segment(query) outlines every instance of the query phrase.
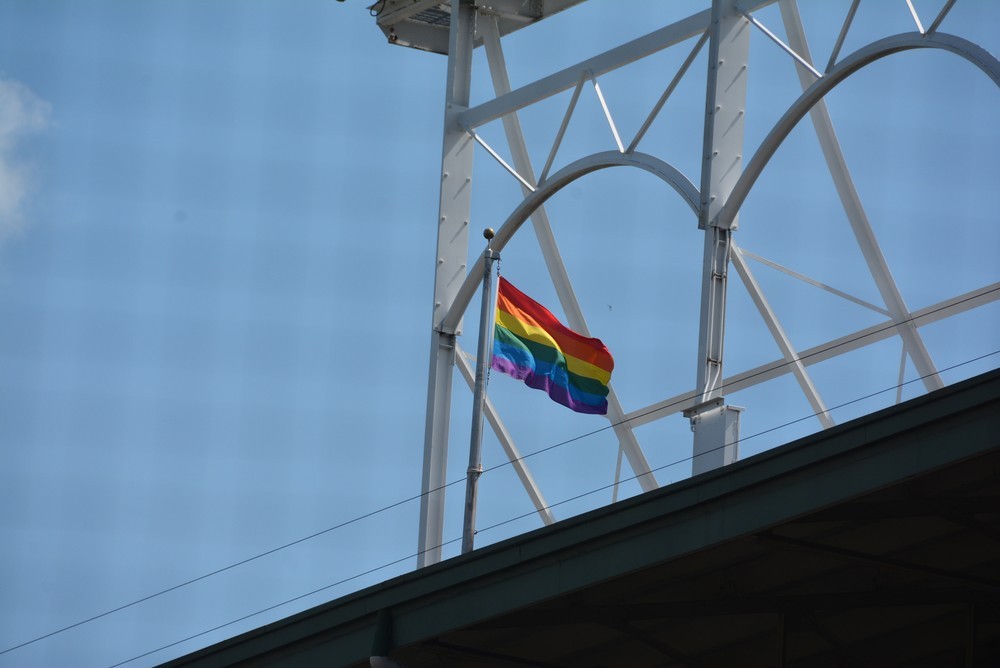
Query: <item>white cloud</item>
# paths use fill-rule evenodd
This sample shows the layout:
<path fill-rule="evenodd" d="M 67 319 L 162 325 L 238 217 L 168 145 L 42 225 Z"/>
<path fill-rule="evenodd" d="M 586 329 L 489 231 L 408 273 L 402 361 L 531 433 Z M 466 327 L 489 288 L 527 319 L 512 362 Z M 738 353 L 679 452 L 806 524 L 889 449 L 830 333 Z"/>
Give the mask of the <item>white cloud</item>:
<path fill-rule="evenodd" d="M 0 240 L 23 227 L 24 221 L 22 203 L 33 185 L 31 166 L 18 155 L 17 146 L 25 137 L 43 130 L 50 126 L 51 105 L 39 97 L 27 87 L 16 81 L 0 76 Z"/>

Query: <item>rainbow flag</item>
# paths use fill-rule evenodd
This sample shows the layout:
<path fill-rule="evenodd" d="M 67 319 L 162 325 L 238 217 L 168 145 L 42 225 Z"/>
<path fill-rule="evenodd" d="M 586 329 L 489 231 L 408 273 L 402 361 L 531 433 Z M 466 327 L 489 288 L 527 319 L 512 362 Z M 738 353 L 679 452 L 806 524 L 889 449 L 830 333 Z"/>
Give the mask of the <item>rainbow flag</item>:
<path fill-rule="evenodd" d="M 599 339 L 586 337 L 569 329 L 557 320 L 550 311 L 522 293 L 500 276 L 498 292 L 492 368 L 523 381 L 530 387 L 544 391 L 555 401 L 577 412 L 602 415 L 607 413 L 608 386 L 614 362 L 607 348 Z"/>

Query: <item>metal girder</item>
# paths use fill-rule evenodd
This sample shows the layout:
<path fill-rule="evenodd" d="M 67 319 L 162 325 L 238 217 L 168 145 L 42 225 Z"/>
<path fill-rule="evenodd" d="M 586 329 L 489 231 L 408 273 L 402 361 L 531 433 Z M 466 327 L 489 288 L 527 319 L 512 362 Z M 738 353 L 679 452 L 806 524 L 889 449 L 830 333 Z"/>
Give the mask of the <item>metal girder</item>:
<path fill-rule="evenodd" d="M 477 140 L 519 181 L 525 196 L 499 230 L 493 244 L 498 252 L 530 216 L 569 325 L 586 334 L 588 329 L 556 245 L 543 205 L 551 195 L 587 173 L 613 166 L 636 166 L 659 176 L 687 200 L 705 231 L 697 391 L 625 414 L 614 392 L 609 399 L 609 413 L 622 444 L 629 445 L 633 427 L 681 410 L 717 410 L 723 387 L 733 391 L 794 370 L 802 385 L 807 365 L 898 334 L 929 390 L 942 384 L 916 327 L 944 316 L 930 308 L 910 313 L 896 287 L 858 199 L 823 104 L 823 96 L 859 68 L 892 53 L 915 48 L 943 48 L 968 59 L 1000 85 L 1000 68 L 995 57 L 968 41 L 935 31 L 954 2 L 947 2 L 926 34 L 912 33 L 879 40 L 835 63 L 858 3 L 853 1 L 825 76 L 814 69 L 793 1 L 780 0 L 789 43 L 785 45 L 750 14 L 773 0 L 739 3 L 735 0 L 714 0 L 712 11 L 701 12 L 518 89 L 511 91 L 500 45 L 505 11 L 522 11 L 505 0 L 481 12 L 495 14 L 476 28 L 477 9 L 470 0 L 451 2 L 448 84 L 435 299 L 421 515 L 421 551 L 432 550 L 420 565 L 440 558 L 440 519 L 431 519 L 443 505 L 443 493 L 435 492 L 434 475 L 443 484 L 450 397 L 457 336 L 463 315 L 481 279 L 465 271 L 472 148 Z M 827 161 L 863 254 L 891 316 L 887 330 L 876 326 L 839 339 L 796 355 L 759 289 L 750 289 L 783 350 L 784 359 L 726 379 L 722 375 L 727 280 L 732 235 L 742 203 L 771 156 L 806 112 L 812 112 Z M 698 42 L 626 150 L 599 91 L 618 150 L 588 156 L 548 175 L 584 82 L 697 35 L 710 41 L 703 168 L 700 191 L 668 163 L 633 150 L 675 85 L 701 49 Z M 742 132 L 748 46 L 751 20 L 797 60 L 804 91 L 773 128 L 750 161 L 742 160 Z M 533 103 L 576 87 L 545 166 L 541 186 L 536 182 L 516 112 Z M 472 109 L 468 108 L 468 79 L 471 75 L 471 50 L 481 38 L 485 46 L 497 97 Z M 509 166 L 474 133 L 477 126 L 502 118 L 513 159 Z M 952 314 L 995 299 L 985 288 L 940 305 Z M 656 487 L 637 442 L 629 459 L 644 489 Z M 826 414 L 817 392 L 807 380 L 804 388 L 817 413 Z M 749 269 L 745 281 L 754 284 Z"/>
<path fill-rule="evenodd" d="M 820 99 L 809 112 L 826 161 L 852 230 L 881 296 L 893 318 L 900 323 L 899 334 L 928 392 L 944 386 L 929 352 L 914 325 L 908 321 L 910 313 L 900 291 L 893 278 L 862 204 L 842 151 L 824 100 Z M 790 44 L 794 50 L 811 60 L 802 22 L 795 0 L 780 0 L 779 5 Z M 815 79 L 800 65 L 796 68 L 803 90 L 808 89 Z"/>
<path fill-rule="evenodd" d="M 554 140 L 538 181 L 540 183 L 545 181 L 549 173 L 556 155 L 560 147 L 570 120 L 574 112 L 588 74 L 585 70 L 582 70 L 578 81 L 575 87 L 561 123 Z"/>
<path fill-rule="evenodd" d="M 894 322 L 886 321 L 826 342 L 800 352 L 799 357 L 806 366 L 818 363 L 889 338 L 896 335 Z M 912 320 L 923 326 L 986 304 L 1000 300 L 1000 283 L 995 283 L 912 312 Z M 700 396 L 696 391 L 689 391 L 637 409 L 627 414 L 626 418 L 635 427 L 690 409 L 699 402 Z M 791 372 L 791 368 L 784 359 L 779 359 L 726 378 L 722 381 L 722 388 L 729 392 L 742 390 Z"/>
<path fill-rule="evenodd" d="M 709 30 L 709 46 L 702 164 L 698 226 L 705 231 L 702 275 L 696 387 L 700 396 L 698 405 L 688 413 L 694 435 L 694 469 L 699 472 L 718 467 L 735 460 L 738 443 L 738 412 L 731 415 L 725 410 L 718 414 L 715 400 L 722 398 L 719 389 L 722 378 L 727 288 L 731 235 L 738 223 L 735 216 L 723 226 L 714 225 L 716 215 L 726 201 L 742 169 L 743 142 L 749 46 L 748 22 L 734 0 L 713 0 Z M 721 431 L 715 423 L 724 418 L 727 426 Z M 725 434 L 726 443 L 718 443 L 719 433 Z"/>
<path fill-rule="evenodd" d="M 531 214 L 530 218 L 545 262 L 570 328 L 586 336 L 590 336 L 589 329 L 560 253 L 544 205 L 539 205 Z M 630 426 L 624 420 L 625 412 L 613 387 L 608 394 L 608 418 L 643 491 L 650 491 L 659 487 L 646 458 Z M 511 90 L 497 27 L 491 20 L 484 20 L 482 30 L 487 57 L 496 93 L 502 95 Z M 534 174 L 521 126 L 516 111 L 503 116 L 503 123 L 515 168 L 534 184 Z M 535 191 L 522 183 L 522 191 L 526 198 Z"/>
<path fill-rule="evenodd" d="M 515 444 L 513 439 L 488 396 L 485 400 L 485 415 L 500 443 L 503 449 L 543 523 L 548 526 L 553 523 L 555 519 L 549 506 L 530 471 L 524 458 Z M 459 370 L 472 390 L 475 379 L 473 370 L 459 346 L 456 356 L 456 360 Z"/>
<path fill-rule="evenodd" d="M 861 306 L 886 316 L 891 315 L 887 309 L 880 307 L 823 283 L 775 262 L 747 250 L 746 248 L 740 247 L 739 251 L 741 256 L 748 257 L 799 280 Z"/>
<path fill-rule="evenodd" d="M 710 27 L 711 11 L 705 10 L 548 76 L 470 109 L 462 115 L 461 122 L 467 127 L 475 128 L 572 88 L 577 84 L 582 70 L 596 77 L 642 59 L 704 32 Z M 744 3 L 748 12 L 772 4 L 778 0 L 755 0 Z"/>
<path fill-rule="evenodd" d="M 591 155 L 571 163 L 550 177 L 519 204 L 498 229 L 491 245 L 498 252 L 502 252 L 506 245 L 537 208 L 562 189 L 586 174 L 613 167 L 632 167 L 641 169 L 661 179 L 675 190 L 696 214 L 698 209 L 698 190 L 684 174 L 663 160 L 640 152 L 624 154 L 615 150 Z M 445 314 L 438 327 L 441 332 L 456 332 L 463 315 L 481 283 L 481 276 L 475 271 L 466 276 L 453 301 L 450 310 Z"/>
<path fill-rule="evenodd" d="M 677 72 L 664 91 L 624 152 L 630 153 L 634 151 L 662 109 L 668 99 L 682 79 L 708 39 L 710 33 L 706 30 L 695 44 L 688 56 L 683 62 Z"/>
<path fill-rule="evenodd" d="M 848 13 L 842 26 L 835 44 L 832 50 L 827 66 L 824 71 L 824 74 L 834 67 L 843 44 L 857 11 L 861 0 L 852 0 Z"/>
<path fill-rule="evenodd" d="M 976 66 L 992 79 L 995 85 L 1000 86 L 1000 61 L 983 48 L 963 38 L 943 33 L 923 35 L 916 33 L 905 33 L 878 40 L 858 50 L 843 59 L 820 79 L 811 84 L 787 110 L 764 139 L 750 160 L 746 162 L 743 172 L 722 209 L 716 216 L 718 225 L 727 226 L 734 220 L 753 186 L 778 148 L 806 113 L 834 88 L 854 73 L 877 60 L 898 52 L 917 49 L 940 49 L 956 54 Z"/>
<path fill-rule="evenodd" d="M 731 261 L 781 352 L 784 359 L 789 366 L 823 428 L 833 427 L 835 423 L 798 354 L 777 318 L 758 283 L 743 258 L 739 248 L 733 244 Z"/>
<path fill-rule="evenodd" d="M 452 6 L 452 26 L 447 76 L 435 279 L 432 335 L 420 502 L 418 544 L 418 568 L 440 561 L 442 550 L 448 441 L 451 407 L 451 394 L 455 360 L 455 332 L 443 332 L 436 326 L 450 309 L 466 271 L 473 151 L 473 142 L 457 121 L 459 111 L 468 107 L 470 93 L 475 9 L 471 0 L 455 0 Z"/>

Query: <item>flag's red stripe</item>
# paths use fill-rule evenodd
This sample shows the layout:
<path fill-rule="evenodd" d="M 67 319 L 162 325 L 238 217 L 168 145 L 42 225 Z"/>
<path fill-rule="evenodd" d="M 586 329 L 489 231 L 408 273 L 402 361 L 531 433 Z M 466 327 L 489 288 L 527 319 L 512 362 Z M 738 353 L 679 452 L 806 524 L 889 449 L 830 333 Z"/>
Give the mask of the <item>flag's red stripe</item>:
<path fill-rule="evenodd" d="M 500 276 L 498 294 L 497 307 L 525 323 L 537 325 L 548 332 L 564 354 L 570 355 L 610 372 L 614 369 L 614 361 L 604 344 L 599 339 L 587 337 L 575 332 L 564 325 L 546 308 L 521 292 Z"/>

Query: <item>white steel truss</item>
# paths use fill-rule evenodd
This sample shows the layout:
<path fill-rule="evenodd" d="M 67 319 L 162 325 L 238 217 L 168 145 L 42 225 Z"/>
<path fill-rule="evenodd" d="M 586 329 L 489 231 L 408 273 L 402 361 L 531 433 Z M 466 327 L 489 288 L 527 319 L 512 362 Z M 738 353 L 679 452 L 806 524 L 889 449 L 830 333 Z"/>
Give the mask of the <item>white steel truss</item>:
<path fill-rule="evenodd" d="M 657 488 L 657 481 L 634 431 L 638 426 L 682 412 L 692 420 L 696 472 L 735 460 L 737 442 L 719 443 L 719 433 L 738 433 L 738 410 L 727 407 L 723 396 L 792 373 L 823 429 L 836 424 L 807 367 L 896 335 L 901 341 L 900 384 L 909 359 L 929 392 L 945 385 L 919 330 L 923 326 L 1000 299 L 1000 283 L 993 283 L 913 312 L 908 308 L 872 228 L 837 137 L 823 97 L 852 74 L 885 56 L 912 49 L 943 49 L 963 58 L 1000 85 L 1000 62 L 983 48 L 958 36 L 938 32 L 956 0 L 947 0 L 926 29 L 911 1 L 905 1 L 918 30 L 879 39 L 842 58 L 841 53 L 856 16 L 861 0 L 844 1 L 846 16 L 823 72 L 815 66 L 795 0 L 778 0 L 786 40 L 782 40 L 754 14 L 777 0 L 713 0 L 710 8 L 513 90 L 500 41 L 525 18 L 514 15 L 529 3 L 479 4 L 473 0 L 404 3 L 396 0 L 380 22 L 392 41 L 395 29 L 390 20 L 404 21 L 449 4 L 448 62 L 438 235 L 420 518 L 418 565 L 428 565 L 441 559 L 451 393 L 455 365 L 471 386 L 473 369 L 456 343 L 461 321 L 482 279 L 481 271 L 467 269 L 472 163 L 477 144 L 519 183 L 523 198 L 496 232 L 491 247 L 499 253 L 529 218 L 568 326 L 589 335 L 588 325 L 552 230 L 544 202 L 583 175 L 614 167 L 637 167 L 662 179 L 689 205 L 704 233 L 697 377 L 691 391 L 628 411 L 612 386 L 607 417 L 619 443 L 615 499 L 623 455 L 644 492 Z M 877 305 L 739 248 L 733 241 L 740 209 L 768 161 L 805 114 L 809 115 L 849 225 L 883 303 Z M 798 351 L 746 261 L 754 260 L 888 318 L 883 322 Z M 700 187 L 665 161 L 638 150 L 655 119 L 699 56 L 705 57 L 707 77 Z M 747 161 L 743 141 L 749 40 L 756 29 L 794 61 L 802 91 Z M 601 76 L 693 38 L 689 53 L 651 109 L 632 140 L 626 146 L 600 86 Z M 723 364 L 729 267 L 735 270 L 782 356 L 756 368 L 726 377 Z M 556 168 L 560 146 L 588 83 L 592 86 L 610 128 L 611 148 Z M 573 92 L 537 179 L 518 112 L 568 89 Z M 486 416 L 543 524 L 554 522 L 553 514 L 493 403 L 486 398 Z M 495 98 L 470 108 L 472 50 L 483 44 Z M 493 120 L 501 120 L 510 157 L 509 164 L 476 130 Z M 425 27 L 410 24 L 408 36 L 414 46 L 441 51 L 440 37 L 420 46 Z M 580 1 L 565 0 L 552 4 L 557 12 Z"/>

